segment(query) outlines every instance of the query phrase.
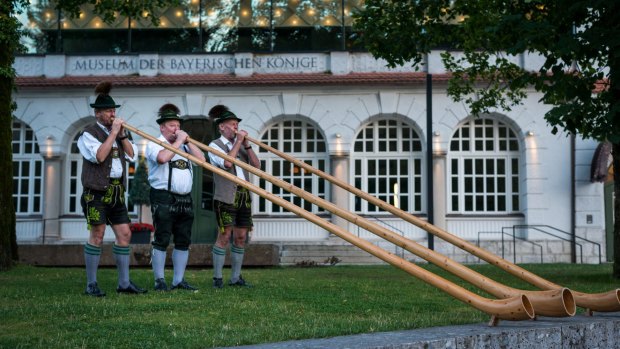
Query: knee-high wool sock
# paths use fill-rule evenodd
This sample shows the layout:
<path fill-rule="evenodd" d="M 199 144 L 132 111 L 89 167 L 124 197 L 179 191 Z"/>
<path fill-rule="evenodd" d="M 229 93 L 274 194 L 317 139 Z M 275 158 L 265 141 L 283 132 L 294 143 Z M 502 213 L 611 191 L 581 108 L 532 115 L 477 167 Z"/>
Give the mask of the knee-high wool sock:
<path fill-rule="evenodd" d="M 164 274 L 166 255 L 166 251 L 162 251 L 157 249 L 153 249 L 152 252 L 152 267 L 154 275 L 154 278 L 157 279 L 164 278 L 165 272 Z"/>
<path fill-rule="evenodd" d="M 113 253 L 115 258 L 118 274 L 118 286 L 121 288 L 127 288 L 129 285 L 129 273 L 130 251 L 130 246 L 122 247 L 115 244 L 113 246 Z"/>
<path fill-rule="evenodd" d="M 172 254 L 173 268 L 173 278 L 172 285 L 175 286 L 179 284 L 183 280 L 186 267 L 188 261 L 189 251 L 187 250 L 182 250 L 174 249 Z"/>
<path fill-rule="evenodd" d="M 234 283 L 238 281 L 241 274 L 241 269 L 243 261 L 244 253 L 244 248 L 236 246 L 233 244 L 231 248 L 231 266 L 232 272 L 230 282 Z"/>
<path fill-rule="evenodd" d="M 103 248 L 96 246 L 87 243 L 84 247 L 85 267 L 86 269 L 87 285 L 94 282 L 97 282 L 97 272 L 101 254 Z"/>
<path fill-rule="evenodd" d="M 226 250 L 217 246 L 214 245 L 212 251 L 213 264 L 214 274 L 214 278 L 218 278 L 221 279 L 222 277 L 222 272 L 225 260 L 225 258 Z"/>

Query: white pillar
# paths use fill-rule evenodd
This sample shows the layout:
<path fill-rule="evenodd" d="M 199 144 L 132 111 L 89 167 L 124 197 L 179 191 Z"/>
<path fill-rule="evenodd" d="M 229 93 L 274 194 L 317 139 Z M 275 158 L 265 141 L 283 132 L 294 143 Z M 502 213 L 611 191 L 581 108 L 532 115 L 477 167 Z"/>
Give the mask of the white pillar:
<path fill-rule="evenodd" d="M 331 155 L 331 167 L 332 175 L 339 180 L 348 183 L 349 165 L 349 159 L 348 155 Z M 349 195 L 351 195 L 348 191 L 334 184 L 331 184 L 331 202 L 340 208 L 349 211 Z M 331 222 L 336 225 L 348 231 L 348 221 L 334 214 L 332 214 Z"/>
<path fill-rule="evenodd" d="M 434 189 L 433 187 L 434 195 L 433 205 L 434 219 L 434 225 L 441 229 L 446 230 L 447 197 L 446 166 L 446 157 L 445 153 L 433 153 L 433 179 Z"/>
<path fill-rule="evenodd" d="M 44 166 L 45 170 L 44 196 L 43 219 L 43 230 L 42 243 L 49 243 L 55 242 L 61 239 L 59 217 L 60 219 L 60 209 L 62 205 L 62 201 L 65 195 L 61 195 L 61 166 L 62 162 L 60 157 L 54 156 L 50 156 L 45 158 Z"/>

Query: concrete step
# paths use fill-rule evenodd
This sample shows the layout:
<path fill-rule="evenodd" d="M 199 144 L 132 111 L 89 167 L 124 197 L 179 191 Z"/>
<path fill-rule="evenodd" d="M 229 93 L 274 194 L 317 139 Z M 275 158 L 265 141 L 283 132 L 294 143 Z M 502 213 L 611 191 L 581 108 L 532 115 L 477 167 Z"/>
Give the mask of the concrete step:
<path fill-rule="evenodd" d="M 350 245 L 282 245 L 280 251 L 280 265 L 312 265 L 335 264 L 371 264 L 384 263 L 381 260 L 362 250 L 357 247 Z"/>

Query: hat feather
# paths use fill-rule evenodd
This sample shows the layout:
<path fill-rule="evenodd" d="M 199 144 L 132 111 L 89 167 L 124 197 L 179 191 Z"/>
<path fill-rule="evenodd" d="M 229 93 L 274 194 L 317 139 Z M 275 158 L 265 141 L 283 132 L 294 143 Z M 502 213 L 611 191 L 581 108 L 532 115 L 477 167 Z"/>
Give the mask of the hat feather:
<path fill-rule="evenodd" d="M 220 117 L 221 117 L 224 112 L 229 111 L 229 108 L 224 105 L 216 105 L 210 109 L 209 114 L 208 112 L 209 117 L 216 119 Z"/>
<path fill-rule="evenodd" d="M 180 109 L 175 105 L 171 103 L 167 103 L 160 107 L 159 112 L 160 116 L 163 113 L 168 112 L 172 112 L 176 114 L 180 114 Z"/>
<path fill-rule="evenodd" d="M 112 87 L 112 83 L 108 81 L 103 81 L 96 85 L 95 90 L 95 94 L 100 94 L 109 95 L 109 91 L 110 92 Z"/>

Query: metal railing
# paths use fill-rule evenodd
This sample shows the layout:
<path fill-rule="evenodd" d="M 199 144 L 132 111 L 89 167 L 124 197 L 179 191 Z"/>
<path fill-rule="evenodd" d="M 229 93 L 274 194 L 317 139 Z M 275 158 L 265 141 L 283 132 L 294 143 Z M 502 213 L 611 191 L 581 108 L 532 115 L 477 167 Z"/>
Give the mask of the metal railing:
<path fill-rule="evenodd" d="M 547 225 L 513 225 L 513 236 L 516 229 L 532 229 L 538 232 L 555 237 L 564 241 L 573 242 L 570 238 L 564 238 L 557 235 L 541 229 L 542 228 L 546 228 L 552 230 L 556 232 L 562 233 L 570 237 L 571 237 L 571 234 L 554 227 Z M 601 245 L 598 243 L 585 238 L 580 237 L 575 235 L 575 239 L 578 239 L 587 243 L 593 244 L 598 247 L 599 264 L 603 263 L 602 262 Z M 574 242 L 576 246 L 579 246 L 580 258 L 582 265 L 583 263 L 583 247 L 581 243 Z"/>
<path fill-rule="evenodd" d="M 397 227 L 382 219 L 381 217 L 372 215 L 365 215 L 366 220 L 367 219 L 371 219 L 381 223 L 387 227 L 394 232 L 398 233 L 403 237 L 405 237 L 405 233 L 401 230 L 397 228 Z M 400 251 L 400 257 L 404 259 L 404 254 L 405 249 L 401 248 L 399 248 L 396 244 L 395 247 L 395 254 L 396 254 L 398 248 Z M 357 236 L 360 237 L 360 232 L 361 228 L 357 225 Z"/>
<path fill-rule="evenodd" d="M 501 255 L 502 259 L 505 259 L 504 253 L 505 249 L 505 242 L 504 235 L 511 236 L 513 239 L 513 252 L 516 251 L 516 238 L 522 241 L 538 247 L 540 248 L 540 263 L 543 264 L 543 246 L 537 243 L 518 237 L 513 234 L 507 233 L 503 230 L 510 227 L 503 227 L 501 232 L 479 231 L 478 233 L 477 246 L 480 247 L 480 235 L 485 234 L 501 234 Z M 513 263 L 517 264 L 516 259 L 516 253 L 513 253 Z"/>
<path fill-rule="evenodd" d="M 522 229 L 530 229 L 540 233 L 554 237 L 560 240 L 570 242 L 568 243 L 573 243 L 570 237 L 571 234 L 554 227 L 547 225 L 514 225 L 511 227 L 501 227 L 502 231 L 479 231 L 478 233 L 477 246 L 480 246 L 480 236 L 484 234 L 501 234 L 501 257 L 505 259 L 505 241 L 504 236 L 512 237 L 513 249 L 513 261 L 516 265 L 516 245 L 517 239 L 539 247 L 540 251 L 540 263 L 543 263 L 543 246 L 525 238 L 518 237 L 515 230 Z M 574 237 L 581 241 L 595 245 L 598 249 L 598 254 L 599 264 L 603 263 L 602 262 L 601 245 L 594 241 L 577 236 Z M 574 242 L 574 244 L 579 248 L 580 263 L 583 263 L 583 243 Z M 569 238 L 558 235 L 542 229 L 547 229 L 567 235 Z M 512 230 L 512 233 L 505 232 L 509 229 Z"/>

